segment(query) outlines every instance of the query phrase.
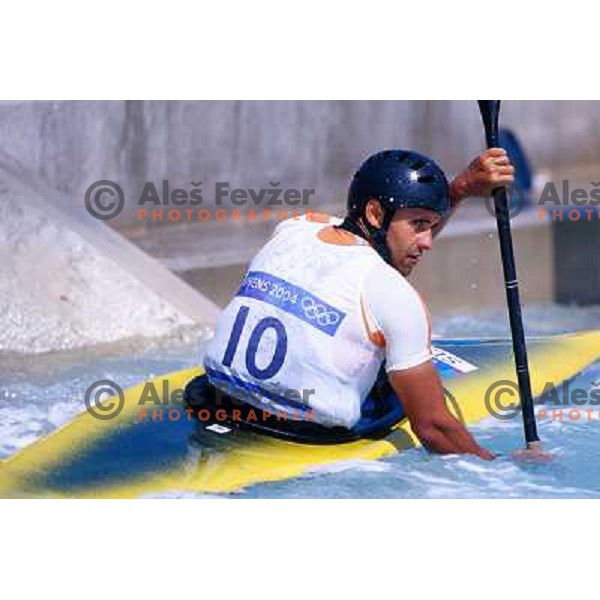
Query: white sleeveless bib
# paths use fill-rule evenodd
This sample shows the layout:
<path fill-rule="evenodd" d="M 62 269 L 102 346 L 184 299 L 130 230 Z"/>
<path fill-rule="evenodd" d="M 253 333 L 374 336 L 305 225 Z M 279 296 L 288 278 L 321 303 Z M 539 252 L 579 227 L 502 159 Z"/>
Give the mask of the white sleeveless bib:
<path fill-rule="evenodd" d="M 291 408 L 312 410 L 311 419 L 324 425 L 352 427 L 360 418 L 361 404 L 372 386 L 384 356 L 384 351 L 367 338 L 361 310 L 362 279 L 382 260 L 368 244 L 334 245 L 320 240 L 316 235 L 325 225 L 304 220 L 290 220 L 279 225 L 274 235 L 253 260 L 238 292 L 218 319 L 215 336 L 208 344 L 204 362 L 209 378 L 214 385 L 262 409 L 272 411 Z"/>

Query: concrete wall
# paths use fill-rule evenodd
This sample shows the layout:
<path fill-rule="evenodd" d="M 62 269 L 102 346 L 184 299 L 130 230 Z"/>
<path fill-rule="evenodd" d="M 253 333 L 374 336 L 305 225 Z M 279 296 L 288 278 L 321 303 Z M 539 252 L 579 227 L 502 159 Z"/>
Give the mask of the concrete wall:
<path fill-rule="evenodd" d="M 266 186 L 270 180 L 281 181 L 284 186 L 316 188 L 319 200 L 342 202 L 349 177 L 366 154 L 386 146 L 406 147 L 432 154 L 451 172 L 462 168 L 469 158 L 483 148 L 482 129 L 475 101 L 200 101 L 28 102 L 0 102 L 0 148 L 77 204 L 81 204 L 88 185 L 103 178 L 119 182 L 130 204 L 113 225 L 126 226 L 136 223 L 133 202 L 139 195 L 143 181 L 169 178 L 176 185 L 189 188 L 191 181 L 203 180 L 203 190 L 212 189 L 214 182 L 226 180 L 243 187 Z M 600 102 L 508 101 L 503 106 L 502 123 L 517 130 L 536 167 L 559 168 L 582 163 L 600 163 Z M 209 205 L 213 195 L 207 193 L 204 200 Z"/>
<path fill-rule="evenodd" d="M 495 223 L 489 218 L 484 217 L 471 227 L 465 227 L 453 221 L 440 236 L 431 252 L 427 254 L 409 279 L 422 295 L 434 314 L 439 313 L 472 314 L 484 309 L 506 307 L 506 299 L 499 243 Z M 551 224 L 536 222 L 535 215 L 522 214 L 513 221 L 512 230 L 520 287 L 520 296 L 523 303 L 528 304 L 555 302 L 554 286 L 555 276 L 553 261 L 554 244 Z"/>

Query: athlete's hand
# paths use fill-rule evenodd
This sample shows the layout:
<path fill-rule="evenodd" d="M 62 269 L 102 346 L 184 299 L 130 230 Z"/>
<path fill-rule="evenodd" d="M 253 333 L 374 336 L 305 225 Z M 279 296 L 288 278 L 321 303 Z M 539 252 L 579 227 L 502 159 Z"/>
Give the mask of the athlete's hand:
<path fill-rule="evenodd" d="M 455 202 L 471 196 L 490 197 L 494 189 L 514 183 L 515 170 L 505 150 L 501 148 L 490 148 L 475 158 L 464 171 L 455 178 L 451 185 L 451 194 Z"/>

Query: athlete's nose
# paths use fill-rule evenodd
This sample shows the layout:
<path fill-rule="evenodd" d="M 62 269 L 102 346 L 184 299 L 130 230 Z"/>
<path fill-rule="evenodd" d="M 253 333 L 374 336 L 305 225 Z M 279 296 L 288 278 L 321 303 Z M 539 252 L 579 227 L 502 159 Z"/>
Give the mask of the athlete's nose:
<path fill-rule="evenodd" d="M 418 245 L 421 250 L 431 250 L 433 243 L 433 236 L 432 231 L 433 230 L 429 229 L 419 234 L 418 239 Z"/>

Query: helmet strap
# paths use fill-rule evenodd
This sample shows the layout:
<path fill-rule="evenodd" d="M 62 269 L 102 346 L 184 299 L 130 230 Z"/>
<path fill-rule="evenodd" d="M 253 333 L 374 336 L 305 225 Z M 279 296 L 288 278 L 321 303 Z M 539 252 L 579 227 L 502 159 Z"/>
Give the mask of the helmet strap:
<path fill-rule="evenodd" d="M 395 211 L 384 211 L 384 215 L 382 225 L 377 227 L 370 224 L 364 215 L 348 215 L 338 227 L 356 235 L 366 240 L 370 244 L 386 263 L 391 264 L 391 256 L 387 242 L 387 233 Z"/>

